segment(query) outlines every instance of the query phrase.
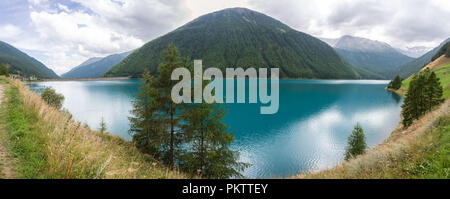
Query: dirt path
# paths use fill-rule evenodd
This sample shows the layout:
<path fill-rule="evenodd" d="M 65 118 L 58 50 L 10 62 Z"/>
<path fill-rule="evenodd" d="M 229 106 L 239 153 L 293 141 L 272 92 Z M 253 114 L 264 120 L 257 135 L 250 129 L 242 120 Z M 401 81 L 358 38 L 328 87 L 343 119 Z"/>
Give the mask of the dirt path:
<path fill-rule="evenodd" d="M 4 121 L 0 121 L 0 178 L 6 178 L 6 179 L 10 178 L 14 178 L 14 170 L 12 164 L 12 160 L 13 159 L 8 156 L 8 152 L 4 144 L 7 138 Z M 0 103 L 1 105 L 4 96 L 3 93 L 4 86 L 0 84 Z"/>

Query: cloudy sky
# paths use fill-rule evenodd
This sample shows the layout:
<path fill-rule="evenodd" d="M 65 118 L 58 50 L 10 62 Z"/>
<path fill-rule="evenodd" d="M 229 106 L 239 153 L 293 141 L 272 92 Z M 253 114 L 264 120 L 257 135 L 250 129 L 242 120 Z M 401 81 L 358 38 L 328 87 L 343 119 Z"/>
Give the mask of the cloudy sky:
<path fill-rule="evenodd" d="M 138 48 L 145 43 L 174 29 L 204 14 L 230 7 L 245 7 L 264 13 L 277 19 L 298 30 L 318 37 L 331 38 L 336 38 L 347 34 L 386 42 L 395 47 L 404 49 L 417 46 L 434 47 L 450 36 L 450 2 L 446 0 L 322 0 L 315 1 L 305 0 L 147 0 L 13 0 L 0 0 L 0 39 L 15 46 L 41 61 L 56 72 L 62 74 L 89 58 L 123 52 Z"/>

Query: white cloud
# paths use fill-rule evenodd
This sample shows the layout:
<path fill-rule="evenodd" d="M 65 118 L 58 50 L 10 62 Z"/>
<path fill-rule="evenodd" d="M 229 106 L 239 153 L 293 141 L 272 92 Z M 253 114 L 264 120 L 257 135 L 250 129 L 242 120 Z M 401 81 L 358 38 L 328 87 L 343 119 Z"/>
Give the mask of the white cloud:
<path fill-rule="evenodd" d="M 193 1 L 177 0 L 70 0 L 63 1 L 48 0 L 28 0 L 29 18 L 26 27 L 0 23 L 0 38 L 9 41 L 14 45 L 26 49 L 40 51 L 44 54 L 60 55 L 64 52 L 66 56 L 52 56 L 52 60 L 48 57 L 37 57 L 53 69 L 60 71 L 79 65 L 68 59 L 86 59 L 96 56 L 105 56 L 109 54 L 127 51 L 139 47 L 144 43 L 164 34 L 204 14 L 231 7 L 246 7 L 264 13 L 277 19 L 293 28 L 317 37 L 336 38 L 346 34 L 387 42 L 395 47 L 405 49 L 417 46 L 434 47 L 440 42 L 450 36 L 450 21 L 445 19 L 450 18 L 450 4 L 445 0 L 394 0 L 388 1 L 366 0 L 323 0 L 319 1 L 301 0 L 197 0 Z"/>
<path fill-rule="evenodd" d="M 20 28 L 16 26 L 10 24 L 6 24 L 8 25 L 0 26 L 0 39 L 5 39 L 12 38 L 18 35 L 22 32 Z"/>

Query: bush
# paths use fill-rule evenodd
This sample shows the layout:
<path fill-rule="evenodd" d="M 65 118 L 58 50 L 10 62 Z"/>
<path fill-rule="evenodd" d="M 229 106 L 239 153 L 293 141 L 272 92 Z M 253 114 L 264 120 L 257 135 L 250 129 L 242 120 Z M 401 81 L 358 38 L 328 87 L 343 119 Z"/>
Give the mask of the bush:
<path fill-rule="evenodd" d="M 55 93 L 57 92 L 53 89 L 49 87 L 46 87 L 41 95 L 42 98 L 45 102 L 51 106 L 55 107 L 56 109 L 60 109 L 64 100 L 64 96 L 61 94 Z"/>
<path fill-rule="evenodd" d="M 3 63 L 0 67 L 0 75 L 6 75 L 4 76 L 9 77 L 8 66 L 4 64 Z"/>
<path fill-rule="evenodd" d="M 365 140 L 365 137 L 364 132 L 362 128 L 358 123 L 354 128 L 351 135 L 348 138 L 348 144 L 345 155 L 345 160 L 348 160 L 359 155 L 364 154 L 367 147 Z"/>

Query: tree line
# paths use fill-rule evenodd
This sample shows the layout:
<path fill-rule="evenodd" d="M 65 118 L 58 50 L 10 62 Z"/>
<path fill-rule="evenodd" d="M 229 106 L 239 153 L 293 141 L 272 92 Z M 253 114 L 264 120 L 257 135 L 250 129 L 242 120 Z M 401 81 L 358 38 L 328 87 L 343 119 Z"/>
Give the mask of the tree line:
<path fill-rule="evenodd" d="M 418 74 L 414 74 L 410 83 L 404 102 L 402 106 L 402 114 L 403 118 L 402 122 L 405 128 L 409 126 L 413 123 L 413 121 L 418 119 L 426 113 L 430 111 L 435 107 L 440 104 L 444 101 L 443 96 L 443 89 L 440 83 L 439 79 L 434 72 L 432 72 L 427 68 L 426 70 Z"/>
<path fill-rule="evenodd" d="M 388 88 L 396 90 L 400 89 L 402 85 L 402 81 L 403 81 L 401 77 L 398 75 L 390 82 L 389 83 L 387 87 Z"/>
<path fill-rule="evenodd" d="M 136 147 L 141 151 L 151 155 L 169 167 L 178 168 L 187 173 L 205 178 L 220 178 L 241 177 L 241 171 L 250 165 L 238 161 L 239 153 L 230 149 L 230 144 L 234 141 L 234 136 L 228 132 L 228 127 L 221 121 L 227 113 L 224 105 L 203 103 L 177 104 L 171 100 L 171 88 L 179 82 L 171 80 L 171 73 L 175 68 L 184 67 L 193 70 L 192 64 L 188 58 L 180 57 L 179 51 L 173 44 L 169 44 L 168 48 L 163 51 L 163 60 L 158 69 L 159 77 L 152 77 L 148 71 L 144 72 L 142 79 L 143 83 L 140 88 L 140 93 L 136 94 L 136 99 L 133 103 L 132 115 L 129 119 L 131 124 L 129 132 Z"/>

